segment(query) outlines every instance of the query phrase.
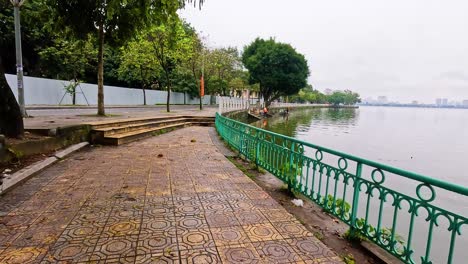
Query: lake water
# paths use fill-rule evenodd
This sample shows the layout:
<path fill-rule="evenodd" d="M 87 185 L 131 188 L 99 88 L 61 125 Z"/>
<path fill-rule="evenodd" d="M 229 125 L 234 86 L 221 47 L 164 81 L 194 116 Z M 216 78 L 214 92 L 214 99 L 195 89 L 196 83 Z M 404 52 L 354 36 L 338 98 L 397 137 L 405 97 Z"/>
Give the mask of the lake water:
<path fill-rule="evenodd" d="M 357 156 L 464 186 L 468 186 L 468 110 L 460 109 L 412 108 L 378 107 L 361 106 L 357 109 L 331 109 L 323 108 L 298 110 L 291 112 L 288 118 L 278 117 L 253 123 L 256 126 L 321 146 Z M 436 190 L 437 196 L 435 204 L 468 218 L 468 197 Z M 468 224 L 462 227 L 462 236 L 457 238 L 454 263 L 468 263 L 461 261 L 468 259 Z M 446 253 L 447 239 L 446 234 L 435 234 L 432 251 L 434 258 L 434 263 L 446 263 L 446 258 L 441 252 Z M 427 233 L 427 229 L 422 223 L 416 227 L 414 245 L 420 251 L 424 251 L 427 238 L 423 235 L 417 235 Z M 394 182 L 391 188 L 401 191 L 414 192 L 417 185 L 413 182 L 400 181 L 397 177 L 391 177 Z M 415 257 L 416 263 L 420 263 L 420 257 L 424 252 L 416 252 Z M 406 227 L 404 223 L 399 232 L 404 236 Z M 440 230 L 446 228 L 448 224 L 441 224 Z M 404 222 L 408 217 L 399 218 L 400 222 Z M 392 222 L 387 219 L 388 225 Z M 311 153 L 305 153 L 312 157 Z"/>

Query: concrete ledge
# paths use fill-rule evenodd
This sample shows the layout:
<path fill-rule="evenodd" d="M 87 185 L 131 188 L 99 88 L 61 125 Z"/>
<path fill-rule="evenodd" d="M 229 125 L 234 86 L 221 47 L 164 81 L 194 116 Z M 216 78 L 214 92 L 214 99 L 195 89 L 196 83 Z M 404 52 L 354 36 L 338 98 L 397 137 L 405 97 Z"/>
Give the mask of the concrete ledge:
<path fill-rule="evenodd" d="M 22 182 L 30 178 L 44 169 L 52 165 L 61 159 L 72 153 L 81 149 L 90 144 L 87 142 L 83 142 L 71 146 L 65 149 L 54 154 L 54 156 L 46 158 L 46 159 L 35 163 L 18 171 L 7 178 L 3 179 L 3 183 L 0 187 L 0 194 L 4 194 Z"/>
<path fill-rule="evenodd" d="M 72 153 L 79 150 L 84 147 L 90 144 L 87 142 L 83 142 L 71 146 L 63 150 L 59 151 L 54 154 L 55 157 L 59 159 L 62 159 Z"/>
<path fill-rule="evenodd" d="M 383 249 L 376 245 L 370 242 L 364 241 L 362 241 L 361 244 L 366 250 L 386 264 L 399 264 L 404 263 Z"/>

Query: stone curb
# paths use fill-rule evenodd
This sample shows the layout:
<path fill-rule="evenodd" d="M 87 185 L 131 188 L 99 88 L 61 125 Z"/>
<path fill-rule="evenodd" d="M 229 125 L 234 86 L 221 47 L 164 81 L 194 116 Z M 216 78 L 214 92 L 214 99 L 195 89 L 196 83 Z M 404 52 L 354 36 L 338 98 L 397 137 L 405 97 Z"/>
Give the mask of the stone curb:
<path fill-rule="evenodd" d="M 3 185 L 0 186 L 0 194 L 3 194 L 7 192 L 17 185 L 24 181 L 28 179 L 37 173 L 50 166 L 72 153 L 90 144 L 87 142 L 83 142 L 71 146 L 63 150 L 56 152 L 53 157 L 49 157 L 44 160 L 35 163 L 14 173 L 8 178 L 3 180 Z"/>
<path fill-rule="evenodd" d="M 77 144 L 76 144 L 69 147 L 63 150 L 59 151 L 54 154 L 55 157 L 59 159 L 62 159 L 72 153 L 90 144 L 87 142 L 82 142 Z"/>
<path fill-rule="evenodd" d="M 365 241 L 362 241 L 361 244 L 366 250 L 384 263 L 387 264 L 399 264 L 404 263 L 389 253 L 378 246 L 369 242 Z"/>

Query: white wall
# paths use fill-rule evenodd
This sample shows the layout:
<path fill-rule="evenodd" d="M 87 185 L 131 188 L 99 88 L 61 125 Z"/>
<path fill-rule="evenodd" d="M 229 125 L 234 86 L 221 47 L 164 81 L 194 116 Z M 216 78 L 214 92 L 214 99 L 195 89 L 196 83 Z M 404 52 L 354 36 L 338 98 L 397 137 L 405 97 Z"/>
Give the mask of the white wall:
<path fill-rule="evenodd" d="M 25 101 L 25 105 L 58 105 L 61 99 L 65 93 L 64 86 L 69 85 L 68 81 L 31 77 L 24 77 Z M 141 89 L 127 88 L 112 86 L 104 86 L 104 100 L 106 105 L 143 105 L 143 92 Z M 85 95 L 90 105 L 97 105 L 97 84 L 80 83 L 83 94 L 79 93 L 76 94 L 76 104 L 81 105 L 86 105 Z M 146 90 L 147 105 L 160 104 L 165 104 L 167 91 Z M 171 92 L 170 104 L 184 104 L 184 93 Z M 16 98 L 17 96 L 17 82 L 16 75 L 5 74 L 7 80 Z M 190 96 L 186 95 L 186 104 L 199 104 L 199 98 L 190 99 Z M 72 104 L 72 95 L 66 94 L 61 104 Z M 203 104 L 209 104 L 211 95 L 205 95 Z M 77 86 L 77 93 L 82 91 Z"/>

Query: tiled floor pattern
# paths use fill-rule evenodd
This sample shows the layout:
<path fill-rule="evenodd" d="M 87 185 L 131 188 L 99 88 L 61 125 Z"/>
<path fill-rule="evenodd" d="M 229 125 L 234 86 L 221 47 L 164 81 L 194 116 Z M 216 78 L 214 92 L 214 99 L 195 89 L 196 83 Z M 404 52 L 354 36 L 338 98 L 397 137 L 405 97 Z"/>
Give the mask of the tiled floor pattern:
<path fill-rule="evenodd" d="M 342 263 L 340 259 L 309 232 L 274 200 L 226 159 L 213 144 L 208 133 L 211 128 L 201 127 L 190 127 L 184 129 L 119 147 L 98 147 L 78 153 L 46 170 L 17 188 L 0 198 L 0 263 Z"/>

